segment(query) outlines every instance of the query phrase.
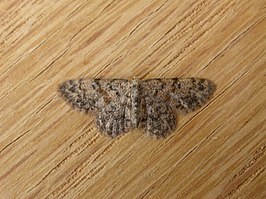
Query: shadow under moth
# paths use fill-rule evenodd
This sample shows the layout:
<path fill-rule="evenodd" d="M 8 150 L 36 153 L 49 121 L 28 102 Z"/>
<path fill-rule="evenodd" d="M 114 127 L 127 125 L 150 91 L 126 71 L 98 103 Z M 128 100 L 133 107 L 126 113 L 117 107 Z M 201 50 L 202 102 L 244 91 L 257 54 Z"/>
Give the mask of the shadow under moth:
<path fill-rule="evenodd" d="M 131 129 L 136 128 L 143 128 L 148 134 L 158 138 L 165 137 L 175 130 L 177 125 L 176 118 L 177 114 L 185 114 L 200 108 L 208 101 L 215 91 L 215 84 L 210 80 L 199 78 L 171 78 L 167 79 L 149 79 L 145 80 L 135 79 L 130 80 L 124 79 L 86 79 L 68 80 L 60 85 L 59 90 L 62 96 L 75 108 L 81 111 L 93 113 L 96 117 L 96 124 L 103 133 L 113 138 L 127 132 Z"/>

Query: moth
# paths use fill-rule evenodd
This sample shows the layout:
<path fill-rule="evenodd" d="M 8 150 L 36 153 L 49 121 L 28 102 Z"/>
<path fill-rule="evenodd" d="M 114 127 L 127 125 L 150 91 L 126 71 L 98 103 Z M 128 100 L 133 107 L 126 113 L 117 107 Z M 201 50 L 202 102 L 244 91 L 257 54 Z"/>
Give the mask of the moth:
<path fill-rule="evenodd" d="M 69 80 L 63 83 L 59 86 L 59 90 L 63 98 L 71 104 L 75 108 L 83 112 L 92 113 L 96 118 L 96 124 L 103 133 L 113 138 L 129 131 L 135 128 L 141 128 L 150 135 L 159 138 L 165 137 L 175 130 L 177 125 L 176 118 L 178 114 L 186 114 L 196 110 L 203 106 L 211 97 L 215 91 L 216 87 L 214 83 L 208 79 L 196 78 L 170 78 L 168 79 L 149 79 L 145 80 L 135 79 L 130 80 L 124 79 L 83 79 Z"/>

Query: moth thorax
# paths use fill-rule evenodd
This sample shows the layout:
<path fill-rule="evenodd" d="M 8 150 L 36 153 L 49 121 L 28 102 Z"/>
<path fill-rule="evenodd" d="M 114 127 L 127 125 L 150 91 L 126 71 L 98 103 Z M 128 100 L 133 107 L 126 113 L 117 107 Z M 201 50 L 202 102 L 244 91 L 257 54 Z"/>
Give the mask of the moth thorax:
<path fill-rule="evenodd" d="M 133 79 L 131 83 L 131 103 L 132 107 L 131 112 L 131 123 L 133 128 L 137 128 L 138 126 L 138 121 L 139 115 L 140 109 L 139 111 L 140 101 L 140 95 L 139 91 L 140 91 L 139 87 L 140 83 L 140 80 L 136 79 Z"/>

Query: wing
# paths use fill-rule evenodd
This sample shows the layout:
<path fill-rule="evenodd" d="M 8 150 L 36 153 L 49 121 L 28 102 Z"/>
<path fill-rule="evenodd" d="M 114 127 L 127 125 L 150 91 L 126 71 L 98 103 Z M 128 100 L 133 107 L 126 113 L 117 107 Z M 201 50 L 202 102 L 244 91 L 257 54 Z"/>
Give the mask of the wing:
<path fill-rule="evenodd" d="M 163 101 L 160 99 L 153 96 L 151 96 L 145 95 L 147 96 L 143 98 L 146 110 L 143 114 L 142 119 L 140 123 L 141 125 L 140 127 L 144 128 L 145 130 L 148 134 L 157 138 L 165 137 L 173 131 L 175 130 L 176 126 L 176 115 L 172 109 L 169 105 L 167 101 Z"/>
<path fill-rule="evenodd" d="M 128 130 L 130 126 L 130 122 L 128 122 L 130 103 L 130 83 L 128 80 L 120 79 L 79 79 L 77 80 L 69 80 L 63 83 L 59 88 L 62 95 L 71 105 L 81 111 L 87 112 L 90 111 L 94 112 L 97 117 L 96 123 L 103 132 L 113 137 L 114 137 Z"/>
<path fill-rule="evenodd" d="M 98 114 L 96 121 L 96 123 L 100 130 L 105 134 L 113 138 L 128 131 L 131 127 L 131 120 L 130 115 L 131 105 L 129 97 L 126 101 L 116 102 L 118 101 L 111 102 L 107 105 L 101 108 Z"/>
<path fill-rule="evenodd" d="M 206 79 L 198 78 L 177 78 L 173 79 L 154 79 L 146 80 L 143 82 L 145 89 L 153 90 L 151 94 L 158 98 L 162 100 L 168 101 L 168 102 L 173 109 L 179 113 L 188 113 L 196 110 L 203 106 L 212 96 L 216 89 L 215 84 L 211 81 Z"/>
<path fill-rule="evenodd" d="M 149 134 L 152 134 L 158 137 L 164 137 L 174 130 L 176 126 L 176 113 L 188 113 L 197 109 L 201 107 L 205 104 L 215 91 L 215 87 L 214 83 L 206 79 L 192 78 L 187 78 L 179 79 L 153 79 L 145 80 L 141 82 L 141 99 L 145 101 L 143 103 L 142 101 L 143 107 L 146 111 L 142 113 L 142 127 L 144 127 Z"/>
<path fill-rule="evenodd" d="M 106 80 L 100 79 L 80 79 L 76 80 L 69 80 L 60 85 L 59 90 L 62 95 L 73 107 L 85 112 L 90 111 L 96 111 L 106 105 L 113 101 L 119 102 L 119 99 L 125 97 L 129 96 L 129 90 L 130 84 L 128 80 L 118 79 L 109 79 L 111 80 L 105 79 Z"/>

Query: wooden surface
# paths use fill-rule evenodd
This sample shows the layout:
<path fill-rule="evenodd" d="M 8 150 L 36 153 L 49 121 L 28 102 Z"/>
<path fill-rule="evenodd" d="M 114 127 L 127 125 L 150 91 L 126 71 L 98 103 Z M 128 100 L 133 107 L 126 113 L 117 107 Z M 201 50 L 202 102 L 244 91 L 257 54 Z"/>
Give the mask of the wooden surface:
<path fill-rule="evenodd" d="M 266 2 L 262 0 L 223 0 L 219 1 L 205 0 L 131 0 L 127 1 L 111 0 L 102 1 L 68 0 L 55 1 L 49 0 L 40 1 L 28 0 L 1 0 L 0 5 L 0 152 L 0 199 L 17 198 L 135 198 L 155 199 L 164 198 L 266 198 L 266 192 L 266 115 L 265 111 L 266 105 L 265 79 L 266 71 L 266 25 L 265 14 Z M 179 125 L 176 131 L 165 139 L 157 140 L 146 137 L 142 130 L 136 130 L 116 139 L 111 139 L 101 135 L 95 127 L 93 117 L 73 111 L 57 94 L 58 84 L 68 79 L 84 77 L 123 78 L 134 78 L 182 77 L 208 77 L 217 84 L 217 90 L 213 99 L 199 111 L 179 117 Z"/>

